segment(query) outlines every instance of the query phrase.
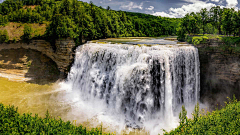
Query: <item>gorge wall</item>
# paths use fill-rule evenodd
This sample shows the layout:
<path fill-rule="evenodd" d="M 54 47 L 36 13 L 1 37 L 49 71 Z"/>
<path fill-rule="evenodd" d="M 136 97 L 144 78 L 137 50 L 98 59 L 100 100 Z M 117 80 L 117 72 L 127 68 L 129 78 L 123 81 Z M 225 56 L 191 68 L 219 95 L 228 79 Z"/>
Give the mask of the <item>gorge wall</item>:
<path fill-rule="evenodd" d="M 221 105 L 224 105 L 224 102 L 227 101 L 227 97 L 233 98 L 232 97 L 234 93 L 239 100 L 240 98 L 240 55 L 238 54 L 231 54 L 224 52 L 218 50 L 217 47 L 213 47 L 210 49 L 206 47 L 199 47 L 200 65 L 200 71 L 201 71 L 200 75 L 201 95 L 201 101 L 210 103 L 210 107 L 217 107 L 215 106 L 221 107 Z"/>
<path fill-rule="evenodd" d="M 61 77 L 64 77 L 68 72 L 74 57 L 74 50 L 75 44 L 73 40 L 69 39 L 56 40 L 56 51 L 53 50 L 50 44 L 44 40 L 33 40 L 28 43 L 2 44 L 0 46 L 0 72 L 1 76 L 5 77 L 12 74 L 14 79 L 16 75 L 21 78 L 25 81 L 32 81 L 28 78 L 34 79 L 35 81 L 40 79 L 40 83 L 45 78 L 49 83 L 49 80 L 55 81 Z M 205 102 L 206 101 L 210 103 L 210 106 L 223 105 L 227 99 L 226 96 L 231 97 L 234 93 L 240 100 L 240 55 L 234 54 L 230 54 L 224 53 L 218 50 L 216 46 L 211 49 L 207 48 L 209 47 L 198 45 L 200 60 L 200 69 L 201 101 Z"/>
<path fill-rule="evenodd" d="M 55 81 L 60 78 L 64 77 L 66 75 L 73 60 L 73 49 L 75 45 L 74 41 L 70 39 L 63 39 L 61 40 L 57 40 L 55 46 L 56 44 L 56 51 L 53 50 L 50 43 L 43 40 L 32 40 L 28 43 L 20 43 L 22 42 L 11 44 L 7 44 L 5 43 L 0 45 L 0 70 L 1 76 L 6 77 L 19 78 L 24 80 L 22 81 L 39 80 L 39 78 L 42 82 L 42 79 Z"/>

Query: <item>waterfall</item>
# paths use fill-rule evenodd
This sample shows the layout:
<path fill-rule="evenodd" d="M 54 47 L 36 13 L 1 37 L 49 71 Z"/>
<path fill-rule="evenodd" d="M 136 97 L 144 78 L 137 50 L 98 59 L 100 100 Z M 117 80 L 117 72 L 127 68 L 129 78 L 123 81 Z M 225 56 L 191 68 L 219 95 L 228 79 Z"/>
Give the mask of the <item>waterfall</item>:
<path fill-rule="evenodd" d="M 76 52 L 75 61 L 69 73 L 66 83 L 69 87 L 71 93 L 72 91 L 76 97 L 86 102 L 93 102 L 93 100 L 99 101 L 99 107 L 104 104 L 105 109 L 105 113 L 110 112 L 116 116 L 122 117 L 126 126 L 133 128 L 142 128 L 148 121 L 157 120 L 159 124 L 163 121 L 172 121 L 178 108 L 185 104 L 185 105 L 194 104 L 198 101 L 200 85 L 199 80 L 199 67 L 198 50 L 194 46 L 188 45 L 136 45 L 122 44 L 96 43 L 90 42 L 77 48 Z M 95 106 L 98 102 L 94 102 Z"/>

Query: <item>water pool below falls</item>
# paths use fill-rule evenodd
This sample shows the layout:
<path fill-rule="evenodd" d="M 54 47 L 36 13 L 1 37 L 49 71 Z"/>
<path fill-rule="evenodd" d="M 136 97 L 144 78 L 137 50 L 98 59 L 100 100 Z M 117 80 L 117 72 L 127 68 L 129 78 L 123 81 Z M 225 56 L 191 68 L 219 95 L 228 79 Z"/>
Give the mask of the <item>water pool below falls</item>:
<path fill-rule="evenodd" d="M 79 47 L 76 51 L 75 61 L 69 73 L 67 80 L 62 84 L 62 88 L 68 91 L 67 100 L 79 106 L 83 106 L 87 102 L 87 108 L 92 106 L 91 112 L 101 113 L 106 116 L 109 116 L 124 123 L 125 126 L 133 128 L 144 128 L 150 125 L 155 126 L 163 123 L 171 125 L 173 122 L 175 117 L 178 116 L 179 109 L 183 104 L 187 106 L 191 104 L 195 104 L 199 99 L 200 84 L 199 72 L 200 74 L 199 65 L 198 50 L 194 46 L 188 45 L 134 45 L 124 44 L 94 43 L 90 42 Z"/>

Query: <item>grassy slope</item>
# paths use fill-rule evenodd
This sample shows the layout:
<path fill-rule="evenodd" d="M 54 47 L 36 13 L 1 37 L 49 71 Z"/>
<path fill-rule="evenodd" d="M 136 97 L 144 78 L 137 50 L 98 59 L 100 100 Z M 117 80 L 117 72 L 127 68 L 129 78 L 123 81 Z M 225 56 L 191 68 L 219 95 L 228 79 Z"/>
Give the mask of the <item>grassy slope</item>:
<path fill-rule="evenodd" d="M 24 25 L 26 25 L 23 23 L 17 23 L 12 22 L 8 23 L 8 24 L 4 26 L 0 26 L 0 30 L 7 30 L 10 40 L 13 40 L 15 36 L 16 40 L 20 40 L 21 36 L 23 35 Z M 31 23 L 33 24 L 26 24 L 27 25 L 29 25 L 32 29 L 33 30 L 32 37 L 39 35 L 43 35 L 45 33 L 47 25 L 45 24 Z"/>
<path fill-rule="evenodd" d="M 47 25 L 45 24 L 34 23 L 30 24 L 20 23 L 13 22 L 9 22 L 8 24 L 4 26 L 0 26 L 0 30 L 5 31 L 3 30 L 7 30 L 9 38 L 9 40 L 13 40 L 15 38 L 17 40 L 22 40 L 20 39 L 23 34 L 24 26 L 25 25 L 27 25 L 31 27 L 33 31 L 32 36 L 33 37 L 38 35 L 42 35 L 41 36 L 45 33 Z M 24 9 L 29 8 L 33 9 L 37 6 L 35 5 L 33 6 L 23 6 Z"/>
<path fill-rule="evenodd" d="M 166 135 L 185 134 L 214 134 L 228 134 L 239 135 L 240 133 L 240 102 L 238 102 L 235 100 L 230 103 L 226 105 L 223 109 L 214 111 L 211 113 L 208 112 L 206 115 L 201 115 L 195 120 L 191 119 L 187 119 L 187 120 L 184 124 L 179 126 L 179 127 L 172 131 L 168 133 L 166 133 Z"/>

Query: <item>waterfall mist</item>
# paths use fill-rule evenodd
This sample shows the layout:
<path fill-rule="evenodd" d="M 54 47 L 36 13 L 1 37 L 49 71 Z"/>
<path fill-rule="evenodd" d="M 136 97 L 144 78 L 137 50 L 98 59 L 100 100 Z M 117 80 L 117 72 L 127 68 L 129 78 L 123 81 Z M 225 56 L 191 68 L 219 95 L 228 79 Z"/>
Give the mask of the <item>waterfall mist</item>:
<path fill-rule="evenodd" d="M 69 113 L 79 120 L 96 119 L 104 124 L 108 124 L 112 126 L 114 130 L 118 132 L 127 127 L 132 129 L 137 128 L 144 129 L 152 134 L 156 134 L 161 133 L 162 129 L 170 130 L 178 125 L 178 114 L 183 104 L 190 109 L 199 99 L 199 93 L 200 87 L 198 50 L 194 46 L 188 45 L 132 45 L 126 44 L 94 43 L 90 42 L 77 48 L 76 52 L 75 61 L 69 73 L 67 80 L 61 84 L 61 89 L 66 90 L 66 94 L 61 96 L 61 100 L 71 103 L 73 110 Z M 82 117 L 79 116 L 84 113 Z"/>

